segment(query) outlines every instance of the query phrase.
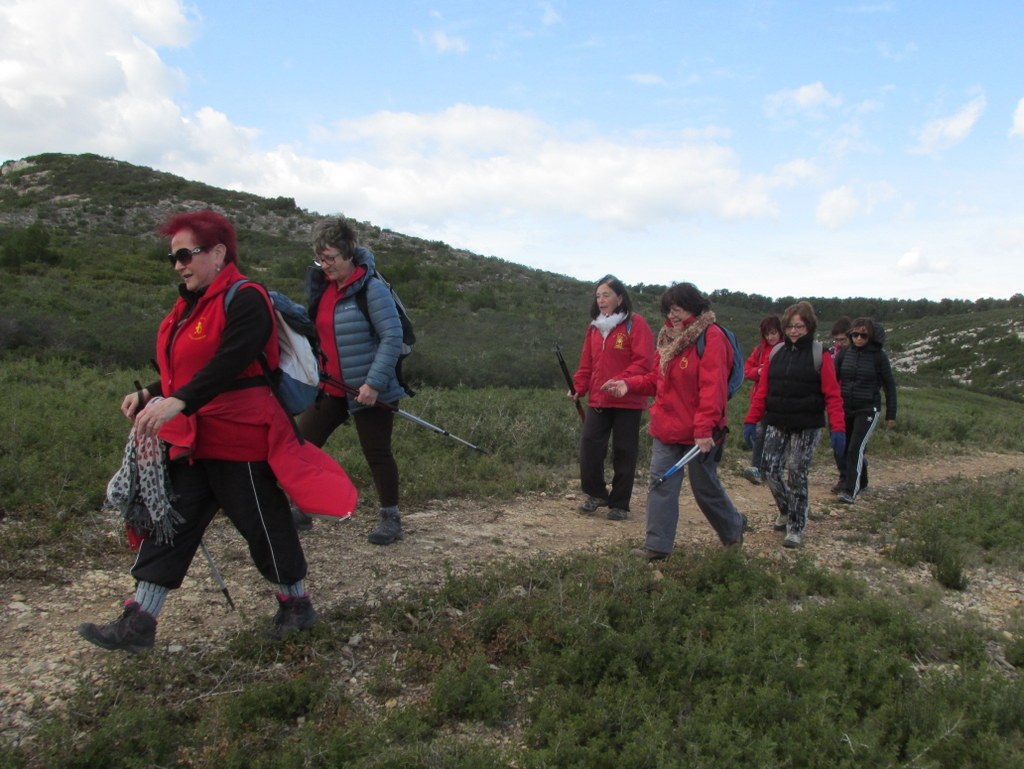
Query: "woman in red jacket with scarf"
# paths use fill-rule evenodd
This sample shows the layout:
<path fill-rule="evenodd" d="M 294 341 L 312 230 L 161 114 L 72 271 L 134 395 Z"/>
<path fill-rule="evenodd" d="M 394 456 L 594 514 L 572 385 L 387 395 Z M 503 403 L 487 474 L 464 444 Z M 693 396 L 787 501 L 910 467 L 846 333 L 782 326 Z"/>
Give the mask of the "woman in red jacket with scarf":
<path fill-rule="evenodd" d="M 161 381 L 125 397 L 121 408 L 140 440 L 157 437 L 166 445 L 171 502 L 178 519 L 171 539 L 151 536 L 143 539 L 131 574 L 138 580 L 134 600 L 127 601 L 121 618 L 106 625 L 84 624 L 78 630 L 87 640 L 105 648 L 138 651 L 153 645 L 158 616 L 169 590 L 179 588 L 213 515 L 221 508 L 246 540 L 255 565 L 276 590 L 279 607 L 272 628 L 277 638 L 312 626 L 317 617 L 304 587 L 307 566 L 283 488 L 304 510 L 347 518 L 356 507 L 356 490 L 337 462 L 311 444 L 299 442 L 293 424 L 269 386 L 261 360 L 274 370 L 280 357 L 271 300 L 263 287 L 251 282 L 241 286 L 227 308 L 224 295 L 233 284 L 246 278 L 238 271 L 236 231 L 226 218 L 210 210 L 172 216 L 159 231 L 171 240 L 168 259 L 182 280 L 179 299 L 158 330 L 156 349 Z"/>
<path fill-rule="evenodd" d="M 609 520 L 627 520 L 629 513 L 639 447 L 639 431 L 642 413 L 648 399 L 640 394 L 617 400 L 600 388 L 607 380 L 645 374 L 653 368 L 654 342 L 652 331 L 643 317 L 632 312 L 632 304 L 625 287 L 615 276 L 607 275 L 598 282 L 591 310 L 592 321 L 587 333 L 569 397 L 577 400 L 586 395 L 588 406 L 581 438 L 579 455 L 581 487 L 587 498 L 578 508 L 581 513 L 592 514 L 599 508 L 607 505 Z M 610 437 L 612 441 L 613 476 L 610 491 L 605 481 L 604 466 Z"/>
<path fill-rule="evenodd" d="M 651 479 L 659 478 L 696 445 L 701 453 L 680 472 L 676 472 L 649 492 L 647 503 L 647 530 L 645 546 L 637 553 L 651 561 L 667 558 L 673 548 L 679 513 L 679 495 L 684 475 L 688 475 L 695 500 L 723 544 L 728 546 L 742 544 L 746 519 L 736 509 L 718 478 L 717 471 L 724 445 L 723 439 L 727 424 L 728 380 L 732 365 L 732 348 L 723 330 L 717 325 L 709 301 L 692 283 L 681 283 L 668 288 L 661 300 L 661 309 L 667 320 L 658 335 L 655 367 L 650 373 L 607 382 L 603 389 L 617 397 L 654 395 L 649 430 L 654 439 L 650 467 Z M 705 339 L 703 355 L 697 353 L 697 340 L 703 335 Z"/>

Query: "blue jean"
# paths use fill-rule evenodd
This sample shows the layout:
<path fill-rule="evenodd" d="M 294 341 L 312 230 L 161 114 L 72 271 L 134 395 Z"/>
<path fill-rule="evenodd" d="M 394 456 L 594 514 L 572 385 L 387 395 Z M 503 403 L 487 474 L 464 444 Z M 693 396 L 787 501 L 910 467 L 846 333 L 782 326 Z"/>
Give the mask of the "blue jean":
<path fill-rule="evenodd" d="M 723 544 L 731 544 L 741 541 L 744 519 L 736 509 L 718 478 L 717 467 L 721 452 L 720 447 L 698 456 L 648 494 L 646 518 L 646 547 L 650 550 L 663 553 L 672 552 L 679 516 L 679 497 L 684 476 L 688 474 L 695 501 Z M 669 445 L 654 438 L 650 468 L 651 481 L 660 477 L 693 446 L 691 445 Z"/>

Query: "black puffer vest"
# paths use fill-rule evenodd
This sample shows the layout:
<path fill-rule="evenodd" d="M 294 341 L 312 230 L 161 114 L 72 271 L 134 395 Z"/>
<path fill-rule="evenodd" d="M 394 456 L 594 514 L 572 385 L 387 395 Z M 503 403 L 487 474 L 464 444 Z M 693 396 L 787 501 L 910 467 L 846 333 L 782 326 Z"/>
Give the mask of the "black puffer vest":
<path fill-rule="evenodd" d="M 820 372 L 815 366 L 812 346 L 815 340 L 810 332 L 793 343 L 787 338 L 771 359 L 769 366 L 768 386 L 765 420 L 766 424 L 785 430 L 799 430 L 824 427 L 825 423 L 825 403 L 821 388 Z"/>

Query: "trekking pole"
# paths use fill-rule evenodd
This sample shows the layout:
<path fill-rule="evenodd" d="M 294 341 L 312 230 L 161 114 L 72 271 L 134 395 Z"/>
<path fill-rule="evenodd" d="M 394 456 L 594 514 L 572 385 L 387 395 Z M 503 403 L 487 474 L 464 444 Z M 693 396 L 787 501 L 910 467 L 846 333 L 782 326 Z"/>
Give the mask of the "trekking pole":
<path fill-rule="evenodd" d="M 654 480 L 650 486 L 649 491 L 653 491 L 697 456 L 701 453 L 699 446 L 695 445 L 659 477 Z M 713 431 L 712 438 L 716 445 L 723 439 L 726 432 L 728 432 L 728 428 L 718 428 Z"/>
<path fill-rule="evenodd" d="M 576 395 L 574 383 L 560 349 L 560 345 L 556 342 L 554 348 L 561 369 L 564 377 L 569 388 L 569 392 L 575 397 L 573 398 L 577 412 L 580 418 L 581 422 L 585 422 L 585 413 Z"/>
<path fill-rule="evenodd" d="M 225 582 L 222 577 L 204 541 L 200 540 L 200 549 L 210 568 L 213 576 L 215 580 L 218 584 L 229 605 L 232 610 L 236 609 Z"/>
<path fill-rule="evenodd" d="M 380 408 L 392 411 L 398 415 L 412 422 L 458 442 L 475 451 L 485 454 L 491 454 L 488 450 L 475 445 L 453 434 L 448 431 L 421 418 L 403 410 L 395 404 L 384 401 L 378 400 L 375 405 Z M 346 392 L 353 396 L 358 395 L 358 389 L 330 377 L 326 377 L 326 381 L 340 387 Z"/>

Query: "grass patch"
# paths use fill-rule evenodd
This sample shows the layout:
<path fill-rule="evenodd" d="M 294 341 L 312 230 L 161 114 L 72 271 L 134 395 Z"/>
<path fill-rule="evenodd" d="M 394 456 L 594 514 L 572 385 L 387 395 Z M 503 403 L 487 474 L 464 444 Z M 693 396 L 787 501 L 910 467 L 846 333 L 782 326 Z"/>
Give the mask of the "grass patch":
<path fill-rule="evenodd" d="M 640 767 L 835 766 L 1016 767 L 1024 760 L 1024 683 L 991 670 L 982 636 L 956 621 L 928 622 L 884 597 L 869 595 L 859 580 L 823 573 L 801 559 L 791 563 L 747 562 L 739 552 L 676 554 L 663 568 L 664 578 L 619 550 L 606 554 L 503 563 L 474 576 L 451 577 L 443 587 L 357 617 L 370 639 L 353 648 L 345 647 L 354 623 L 329 617 L 306 640 L 257 644 L 245 634 L 213 653 L 113 657 L 106 685 L 86 688 L 64 717 L 46 722 L 34 747 L 8 749 L 6 765 L 19 767 L 166 766 L 215 767 Z M 383 664 L 395 683 L 382 688 L 374 664 Z M 241 643 L 252 653 L 235 654 Z"/>

